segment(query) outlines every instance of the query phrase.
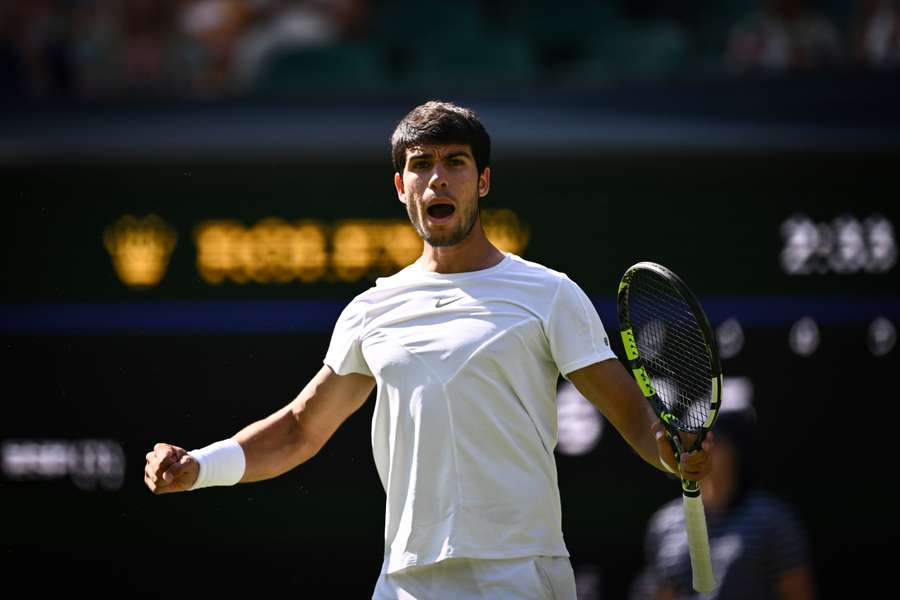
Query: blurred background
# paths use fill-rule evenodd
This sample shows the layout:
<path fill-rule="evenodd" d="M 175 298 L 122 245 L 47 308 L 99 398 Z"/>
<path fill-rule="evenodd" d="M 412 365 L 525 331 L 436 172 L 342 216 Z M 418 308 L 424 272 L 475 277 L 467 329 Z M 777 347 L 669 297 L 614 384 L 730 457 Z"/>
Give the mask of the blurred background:
<path fill-rule="evenodd" d="M 310 463 L 274 481 L 156 498 L 142 485 L 143 456 L 160 440 L 193 449 L 224 437 L 287 403 L 320 367 L 337 314 L 354 295 L 417 258 L 421 246 L 394 194 L 388 140 L 395 124 L 413 106 L 435 97 L 475 108 L 494 139 L 493 188 L 483 205 L 487 233 L 500 247 L 567 273 L 588 292 L 610 332 L 617 330 L 613 296 L 621 273 L 638 260 L 656 260 L 680 274 L 697 293 L 718 333 L 726 381 L 725 404 L 754 406 L 763 443 L 756 456 L 762 485 L 790 505 L 809 535 L 816 584 L 821 598 L 856 597 L 878 582 L 899 534 L 889 515 L 900 499 L 888 482 L 895 454 L 888 445 L 900 295 L 897 259 L 900 182 L 900 3 L 894 0 L 477 1 L 389 0 L 12 0 L 0 3 L 0 167 L 6 209 L 0 316 L 5 387 L 0 432 L 0 567 L 5 579 L 33 589 L 83 589 L 94 597 L 293 590 L 300 597 L 368 597 L 381 564 L 384 499 L 368 446 L 371 399 Z M 646 467 L 578 394 L 561 381 L 559 466 L 566 535 L 582 599 L 623 599 L 643 565 L 643 533 L 653 510 L 679 494 L 678 485 Z"/>

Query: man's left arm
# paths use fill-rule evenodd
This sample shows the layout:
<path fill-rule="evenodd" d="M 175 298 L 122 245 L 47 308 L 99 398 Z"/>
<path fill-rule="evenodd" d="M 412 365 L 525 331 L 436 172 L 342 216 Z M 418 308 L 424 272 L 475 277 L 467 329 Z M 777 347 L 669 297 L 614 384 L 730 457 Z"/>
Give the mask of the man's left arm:
<path fill-rule="evenodd" d="M 575 386 L 605 417 L 617 430 L 631 447 L 649 464 L 666 472 L 672 472 L 662 464 L 661 459 L 671 466 L 676 464 L 675 454 L 671 444 L 665 437 L 665 430 L 635 382 L 618 359 L 608 359 L 570 372 L 566 376 Z M 713 435 L 708 433 L 698 451 L 681 454 L 680 473 L 687 479 L 700 480 L 708 474 L 711 466 L 709 456 Z M 684 447 L 690 447 L 694 440 L 686 434 L 681 434 Z"/>

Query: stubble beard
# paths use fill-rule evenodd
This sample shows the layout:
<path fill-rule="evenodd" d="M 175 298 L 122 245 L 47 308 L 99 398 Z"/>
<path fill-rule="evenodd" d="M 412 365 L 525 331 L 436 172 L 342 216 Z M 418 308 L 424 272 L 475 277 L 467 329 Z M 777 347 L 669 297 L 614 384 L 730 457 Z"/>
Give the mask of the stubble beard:
<path fill-rule="evenodd" d="M 472 232 L 478 219 L 479 209 L 477 201 L 471 205 L 470 213 L 462 216 L 457 227 L 442 237 L 429 233 L 425 228 L 421 218 L 417 212 L 411 205 L 411 202 L 406 204 L 408 215 L 411 222 L 421 239 L 433 247 L 447 247 L 456 245 L 466 239 Z"/>

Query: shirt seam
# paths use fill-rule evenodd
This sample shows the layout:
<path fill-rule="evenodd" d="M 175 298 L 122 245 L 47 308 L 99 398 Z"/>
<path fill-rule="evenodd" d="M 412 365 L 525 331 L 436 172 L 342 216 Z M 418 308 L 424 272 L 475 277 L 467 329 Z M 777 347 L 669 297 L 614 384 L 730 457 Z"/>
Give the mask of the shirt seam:
<path fill-rule="evenodd" d="M 558 277 L 556 289 L 552 298 L 546 314 L 542 321 L 543 325 L 542 330 L 546 342 L 547 348 L 551 350 L 550 354 L 555 363 L 555 357 L 552 357 L 552 346 L 549 333 L 550 325 L 550 318 L 553 313 L 553 309 L 557 301 L 561 288 L 563 280 L 563 277 Z"/>
<path fill-rule="evenodd" d="M 601 354 L 597 346 L 597 342 L 595 334 L 595 328 L 593 320 L 588 309 L 594 306 L 588 307 L 586 303 L 586 297 L 581 294 L 577 294 L 581 306 L 584 318 L 588 325 L 590 334 L 591 346 L 595 353 Z"/>

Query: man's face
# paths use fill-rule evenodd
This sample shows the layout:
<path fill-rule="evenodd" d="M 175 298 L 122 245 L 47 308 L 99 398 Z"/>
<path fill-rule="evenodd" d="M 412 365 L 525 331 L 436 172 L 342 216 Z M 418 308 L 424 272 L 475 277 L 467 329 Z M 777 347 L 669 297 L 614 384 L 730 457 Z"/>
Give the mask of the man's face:
<path fill-rule="evenodd" d="M 434 247 L 452 246 L 464 240 L 471 232 L 478 220 L 478 199 L 488 193 L 491 169 L 487 168 L 479 175 L 472 152 L 468 145 L 449 144 L 414 146 L 406 150 L 406 162 L 402 173 L 395 174 L 395 185 L 399 198 L 406 206 L 411 222 L 421 238 Z"/>

